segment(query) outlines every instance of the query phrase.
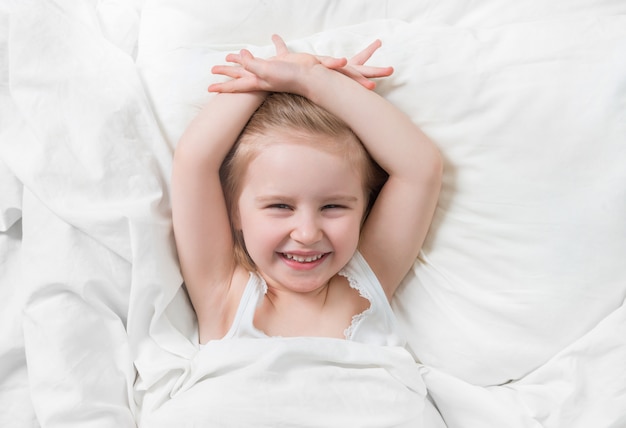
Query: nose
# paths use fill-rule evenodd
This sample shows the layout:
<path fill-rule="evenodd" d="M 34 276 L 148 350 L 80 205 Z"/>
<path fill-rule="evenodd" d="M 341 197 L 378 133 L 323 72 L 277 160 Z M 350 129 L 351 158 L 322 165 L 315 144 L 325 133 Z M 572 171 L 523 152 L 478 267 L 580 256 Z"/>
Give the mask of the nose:
<path fill-rule="evenodd" d="M 322 229 L 316 216 L 310 213 L 301 213 L 295 220 L 290 236 L 293 240 L 303 245 L 311 245 L 321 240 L 323 235 Z"/>

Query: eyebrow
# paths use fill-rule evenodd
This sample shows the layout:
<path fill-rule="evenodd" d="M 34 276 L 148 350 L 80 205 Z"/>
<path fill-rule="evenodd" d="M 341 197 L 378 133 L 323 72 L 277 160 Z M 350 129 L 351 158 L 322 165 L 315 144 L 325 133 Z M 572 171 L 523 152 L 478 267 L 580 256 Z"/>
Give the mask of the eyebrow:
<path fill-rule="evenodd" d="M 294 198 L 283 195 L 277 194 L 272 194 L 270 195 L 265 195 L 256 197 L 255 200 L 259 204 L 279 201 L 289 203 L 294 203 Z M 344 195 L 339 194 L 335 195 L 331 195 L 327 197 L 323 198 L 323 202 L 330 202 L 328 201 L 337 202 L 358 202 L 358 197 L 351 195 Z"/>
<path fill-rule="evenodd" d="M 330 197 L 325 199 L 325 200 L 330 201 L 353 202 L 357 202 L 358 198 L 354 196 L 350 195 L 333 195 Z"/>

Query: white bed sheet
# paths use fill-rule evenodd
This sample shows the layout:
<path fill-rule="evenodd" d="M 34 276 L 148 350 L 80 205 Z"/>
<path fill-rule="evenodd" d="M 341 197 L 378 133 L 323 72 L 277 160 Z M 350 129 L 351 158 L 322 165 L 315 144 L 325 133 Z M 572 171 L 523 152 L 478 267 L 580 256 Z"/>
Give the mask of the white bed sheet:
<path fill-rule="evenodd" d="M 410 353 L 403 347 L 381 347 L 349 341 L 325 338 L 277 338 L 270 340 L 245 339 L 210 342 L 190 360 L 190 364 L 166 397 L 157 388 L 148 388 L 145 392 L 142 411 L 141 426 L 152 427 L 248 426 L 263 427 L 290 426 L 315 428 L 352 426 L 377 428 L 386 426 L 423 428 L 445 428 L 445 424 L 435 407 L 426 397 L 427 392 L 421 373 L 422 367 L 416 364 Z M 138 390 L 144 390 L 139 382 Z"/>
<path fill-rule="evenodd" d="M 210 95 L 204 91 L 213 78 L 207 70 L 228 52 L 245 46 L 260 54 L 270 54 L 269 37 L 274 31 L 284 36 L 292 47 L 336 55 L 349 55 L 377 36 L 385 43 L 372 62 L 396 67 L 396 75 L 380 83 L 377 90 L 403 109 L 436 141 L 446 160 L 444 184 L 435 220 L 421 256 L 394 301 L 427 387 L 448 427 L 626 427 L 626 267 L 626 167 L 626 3 L 614 0 L 500 2 L 438 1 L 301 1 L 295 9 L 288 0 L 203 2 L 196 0 L 97 1 L 92 3 L 42 0 L 0 4 L 0 227 L 1 275 L 0 426 L 134 426 L 145 401 L 169 404 L 164 409 L 183 409 L 185 401 L 167 401 L 188 373 L 197 353 L 193 316 L 182 289 L 172 240 L 169 216 L 168 181 L 172 150 L 185 125 Z M 200 382 L 190 394 L 210 393 L 210 385 Z"/>

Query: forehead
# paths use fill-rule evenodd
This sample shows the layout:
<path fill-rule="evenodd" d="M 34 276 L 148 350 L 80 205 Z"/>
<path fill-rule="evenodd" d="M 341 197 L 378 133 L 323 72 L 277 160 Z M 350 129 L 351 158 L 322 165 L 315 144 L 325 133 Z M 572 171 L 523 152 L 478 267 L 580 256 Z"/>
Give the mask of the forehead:
<path fill-rule="evenodd" d="M 319 196 L 329 193 L 340 193 L 360 194 L 364 191 L 362 175 L 359 170 L 350 166 L 344 156 L 314 147 L 309 144 L 303 144 L 291 141 L 274 142 L 265 147 L 249 164 L 244 186 L 261 193 L 268 192 L 299 194 L 306 193 Z"/>
<path fill-rule="evenodd" d="M 265 131 L 263 135 L 257 135 L 257 139 L 261 141 L 263 145 L 284 144 L 290 144 L 310 146 L 311 148 L 332 153 L 342 153 L 351 150 L 355 144 L 360 144 L 352 134 L 347 133 L 339 135 L 331 135 L 321 132 L 315 132 L 300 128 L 270 128 Z"/>
<path fill-rule="evenodd" d="M 253 150 L 254 156 L 277 144 L 283 147 L 290 144 L 308 147 L 313 150 L 329 153 L 343 158 L 346 166 L 354 169 L 363 177 L 369 173 L 368 171 L 371 166 L 370 158 L 362 144 L 353 133 L 348 132 L 337 135 L 330 135 L 323 133 L 314 132 L 297 128 L 281 129 L 268 129 L 263 135 L 255 135 L 253 145 L 257 147 Z"/>

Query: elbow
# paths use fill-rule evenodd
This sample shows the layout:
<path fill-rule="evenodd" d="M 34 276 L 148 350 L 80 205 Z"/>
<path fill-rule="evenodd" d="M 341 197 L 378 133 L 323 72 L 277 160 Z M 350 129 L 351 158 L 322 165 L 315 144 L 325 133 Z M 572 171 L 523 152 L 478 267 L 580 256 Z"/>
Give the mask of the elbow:
<path fill-rule="evenodd" d="M 436 157 L 435 155 L 436 160 L 433 165 L 434 173 L 438 184 L 440 187 L 443 179 L 444 169 L 444 159 L 442 155 L 437 148 L 436 150 L 435 148 L 436 153 Z"/>
<path fill-rule="evenodd" d="M 416 168 L 416 172 L 420 175 L 419 180 L 424 183 L 435 188 L 439 189 L 443 180 L 444 166 L 444 159 L 439 150 L 433 145 L 427 156 L 423 156 L 423 157 L 419 168 Z"/>

